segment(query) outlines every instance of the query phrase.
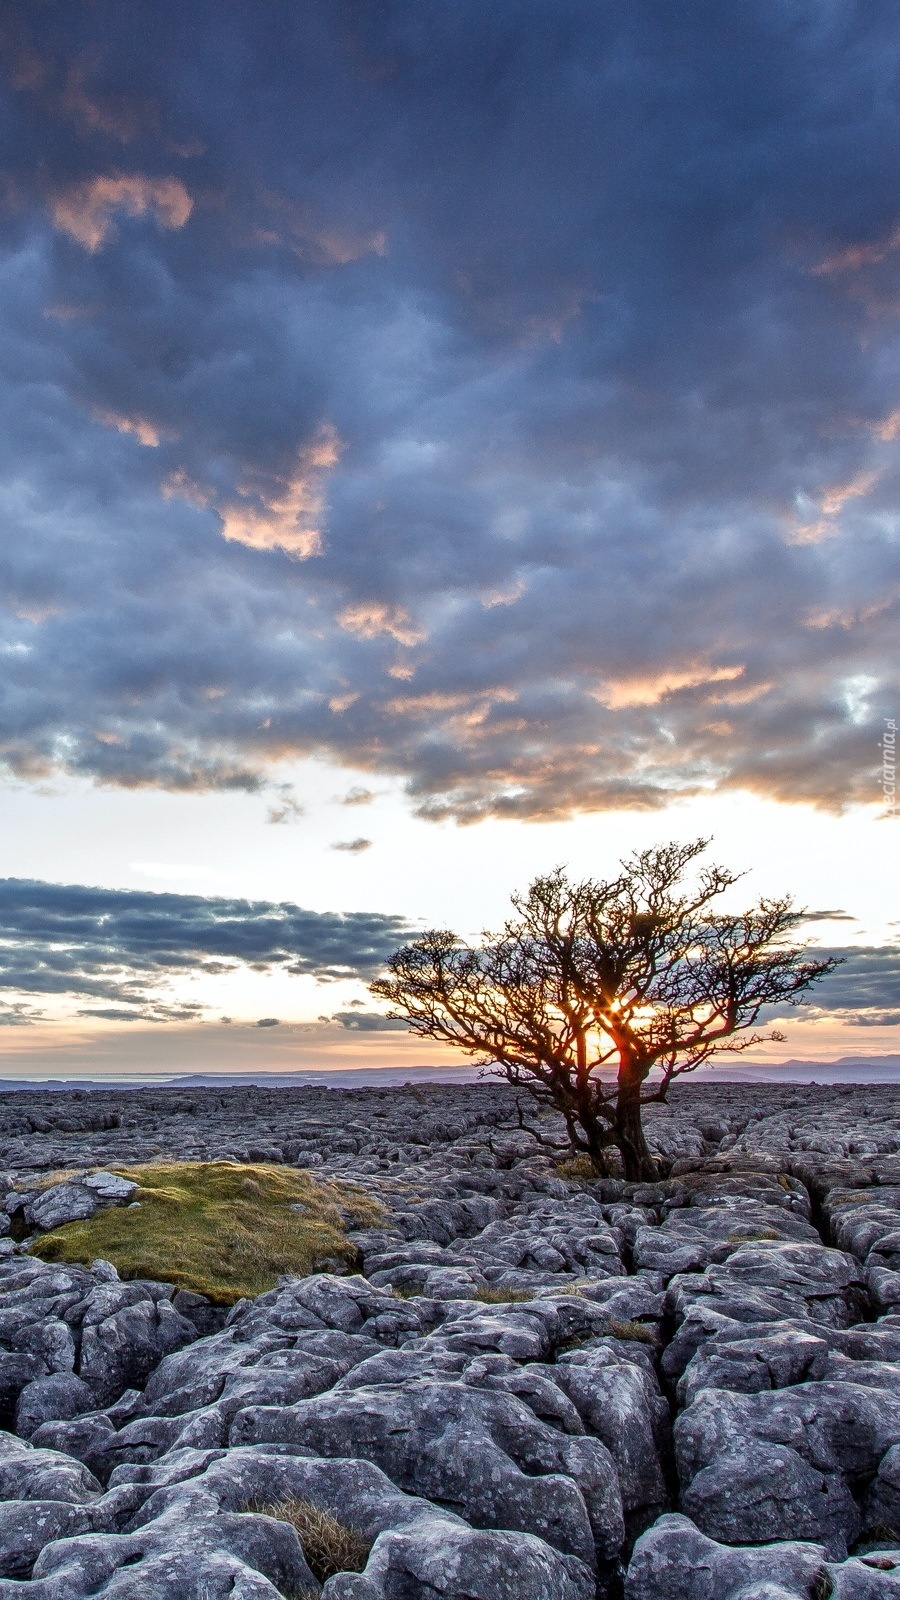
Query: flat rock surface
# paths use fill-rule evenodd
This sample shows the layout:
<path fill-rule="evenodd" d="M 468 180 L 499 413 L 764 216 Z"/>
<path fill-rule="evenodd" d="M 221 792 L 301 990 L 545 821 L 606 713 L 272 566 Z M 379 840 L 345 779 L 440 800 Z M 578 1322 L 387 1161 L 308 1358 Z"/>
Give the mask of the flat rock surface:
<path fill-rule="evenodd" d="M 492 1082 L 466 1086 L 5 1093 L 0 1102 L 0 1600 L 208 1600 L 323 1595 L 324 1600 L 588 1600 L 625 1594 L 631 1600 L 875 1600 L 900 1594 L 900 1089 L 688 1084 L 646 1120 L 666 1175 L 651 1184 L 576 1178 L 517 1127 L 512 1092 Z M 274 1290 L 224 1311 L 164 1283 L 120 1280 L 111 1264 L 48 1265 L 27 1254 L 27 1236 L 130 1202 L 131 1188 L 111 1169 L 158 1158 L 288 1163 L 358 1184 L 382 1203 L 383 1222 L 353 1235 L 355 1270 L 282 1280 Z M 315 1552 L 271 1508 L 292 1498 L 310 1502 L 357 1531 L 364 1570 L 326 1575 Z"/>

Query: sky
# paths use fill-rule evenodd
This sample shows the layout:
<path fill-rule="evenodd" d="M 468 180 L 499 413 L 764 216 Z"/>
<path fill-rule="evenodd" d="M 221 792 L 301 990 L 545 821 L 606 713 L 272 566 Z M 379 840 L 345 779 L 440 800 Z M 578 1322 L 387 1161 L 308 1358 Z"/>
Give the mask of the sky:
<path fill-rule="evenodd" d="M 431 925 L 472 937 L 502 922 L 510 894 L 559 862 L 580 876 L 608 876 L 636 847 L 709 835 L 710 855 L 745 873 L 732 901 L 790 891 L 811 914 L 807 937 L 847 959 L 759 1059 L 887 1055 L 900 1050 L 900 882 L 892 769 L 898 694 L 900 393 L 900 37 L 887 0 L 696 0 L 615 6 L 591 0 L 378 0 L 236 1 L 26 0 L 3 11 L 0 41 L 0 1076 L 418 1065 L 451 1059 L 380 1018 L 366 987 L 396 943 Z"/>

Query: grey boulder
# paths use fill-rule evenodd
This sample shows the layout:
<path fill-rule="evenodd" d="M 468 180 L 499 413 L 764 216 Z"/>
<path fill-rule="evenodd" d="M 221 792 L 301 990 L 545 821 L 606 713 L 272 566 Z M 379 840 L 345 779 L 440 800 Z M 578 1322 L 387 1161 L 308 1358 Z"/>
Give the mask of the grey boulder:
<path fill-rule="evenodd" d="M 55 1499 L 8 1500 L 0 1505 L 0 1577 L 20 1580 L 30 1577 L 34 1563 L 43 1548 L 54 1541 L 93 1532 L 93 1520 L 89 1506 L 69 1503 Z"/>
<path fill-rule="evenodd" d="M 69 1223 L 90 1218 L 102 1207 L 101 1195 L 81 1182 L 65 1182 L 49 1187 L 25 1207 L 26 1218 L 31 1227 L 41 1231 L 49 1231 Z"/>
<path fill-rule="evenodd" d="M 636 1542 L 625 1582 L 625 1600 L 737 1600 L 759 1595 L 761 1585 L 769 1586 L 770 1600 L 776 1595 L 806 1600 L 809 1596 L 831 1594 L 831 1585 L 822 1546 L 794 1541 L 769 1544 L 765 1549 L 730 1548 L 707 1537 L 685 1516 L 671 1514 L 662 1517 Z"/>
<path fill-rule="evenodd" d="M 729 1543 L 751 1543 L 783 1539 L 792 1535 L 819 1540 L 840 1557 L 861 1532 L 862 1522 L 850 1485 L 875 1475 L 885 1455 L 900 1439 L 900 1396 L 851 1382 L 820 1381 L 781 1390 L 746 1395 L 705 1388 L 675 1425 L 676 1454 L 682 1486 L 682 1507 L 708 1536 Z"/>
<path fill-rule="evenodd" d="M 68 1420 L 90 1410 L 97 1403 L 93 1391 L 84 1381 L 73 1373 L 58 1373 L 34 1379 L 21 1390 L 16 1407 L 16 1432 L 27 1440 L 43 1423 L 53 1420 Z"/>
<path fill-rule="evenodd" d="M 231 1445 L 281 1444 L 322 1454 L 361 1458 L 377 1463 L 401 1488 L 413 1490 L 456 1510 L 476 1526 L 534 1533 L 561 1551 L 587 1561 L 612 1559 L 625 1537 L 622 1506 L 615 1465 L 599 1440 L 569 1436 L 541 1423 L 517 1396 L 471 1388 L 457 1382 L 415 1380 L 391 1387 L 376 1386 L 330 1393 L 284 1408 L 249 1408 L 236 1416 L 228 1438 Z"/>
<path fill-rule="evenodd" d="M 838 1564 L 829 1562 L 821 1545 L 796 1541 L 775 1542 L 762 1547 L 730 1547 L 705 1537 L 685 1516 L 665 1515 L 635 1544 L 625 1583 L 625 1600 L 825 1600 L 897 1600 L 900 1595 L 900 1559 L 896 1550 L 876 1550 Z"/>
<path fill-rule="evenodd" d="M 581 1562 L 547 1546 L 543 1541 L 523 1533 L 485 1532 L 449 1525 L 441 1518 L 416 1524 L 412 1529 L 384 1533 L 376 1542 L 363 1576 L 340 1575 L 326 1583 L 321 1600 L 408 1600 L 443 1597 L 447 1600 L 573 1600 L 594 1600 L 596 1586 L 591 1570 Z"/>

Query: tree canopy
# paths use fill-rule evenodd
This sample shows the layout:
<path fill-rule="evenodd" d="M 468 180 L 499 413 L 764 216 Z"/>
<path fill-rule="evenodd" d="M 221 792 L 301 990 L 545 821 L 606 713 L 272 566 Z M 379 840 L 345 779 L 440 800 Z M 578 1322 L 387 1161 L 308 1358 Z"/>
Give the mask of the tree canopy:
<path fill-rule="evenodd" d="M 526 894 L 513 897 L 513 913 L 498 935 L 485 935 L 478 946 L 465 944 L 452 932 L 433 929 L 397 951 L 371 989 L 417 1034 L 457 1046 L 563 1116 L 570 1150 L 590 1157 L 596 1172 L 612 1171 L 611 1152 L 618 1151 L 626 1178 L 657 1175 L 640 1119 L 643 1105 L 665 1100 L 672 1081 L 718 1055 L 731 1054 L 782 1035 L 756 1028 L 772 1005 L 799 1004 L 806 990 L 835 966 L 834 959 L 809 957 L 792 939 L 801 917 L 789 897 L 766 899 L 737 914 L 714 906 L 741 875 L 711 864 L 688 876 L 709 839 L 642 850 L 624 862 L 615 879 L 571 882 L 562 867 L 534 880 Z"/>

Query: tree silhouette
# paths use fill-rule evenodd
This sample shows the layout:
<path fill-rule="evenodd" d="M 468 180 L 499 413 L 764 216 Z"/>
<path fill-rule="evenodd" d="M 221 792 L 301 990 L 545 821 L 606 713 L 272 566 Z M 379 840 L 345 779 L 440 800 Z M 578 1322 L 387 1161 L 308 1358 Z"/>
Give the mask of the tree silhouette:
<path fill-rule="evenodd" d="M 500 932 L 473 948 L 448 931 L 430 931 L 392 955 L 386 976 L 370 986 L 415 1033 L 455 1045 L 562 1115 L 570 1151 L 589 1156 L 598 1174 L 611 1171 L 610 1152 L 617 1149 L 627 1179 L 658 1176 L 642 1127 L 642 1106 L 664 1101 L 672 1081 L 719 1054 L 738 1052 L 782 1034 L 753 1031 L 764 1010 L 776 1003 L 798 1004 L 803 991 L 835 967 L 834 959 L 804 959 L 804 950 L 788 939 L 801 917 L 788 897 L 763 900 L 738 915 L 713 909 L 713 903 L 741 876 L 719 866 L 702 867 L 689 887 L 685 877 L 709 839 L 643 850 L 624 862 L 618 878 L 571 883 L 562 867 L 534 881 L 527 894 L 513 897 L 514 914 Z"/>

